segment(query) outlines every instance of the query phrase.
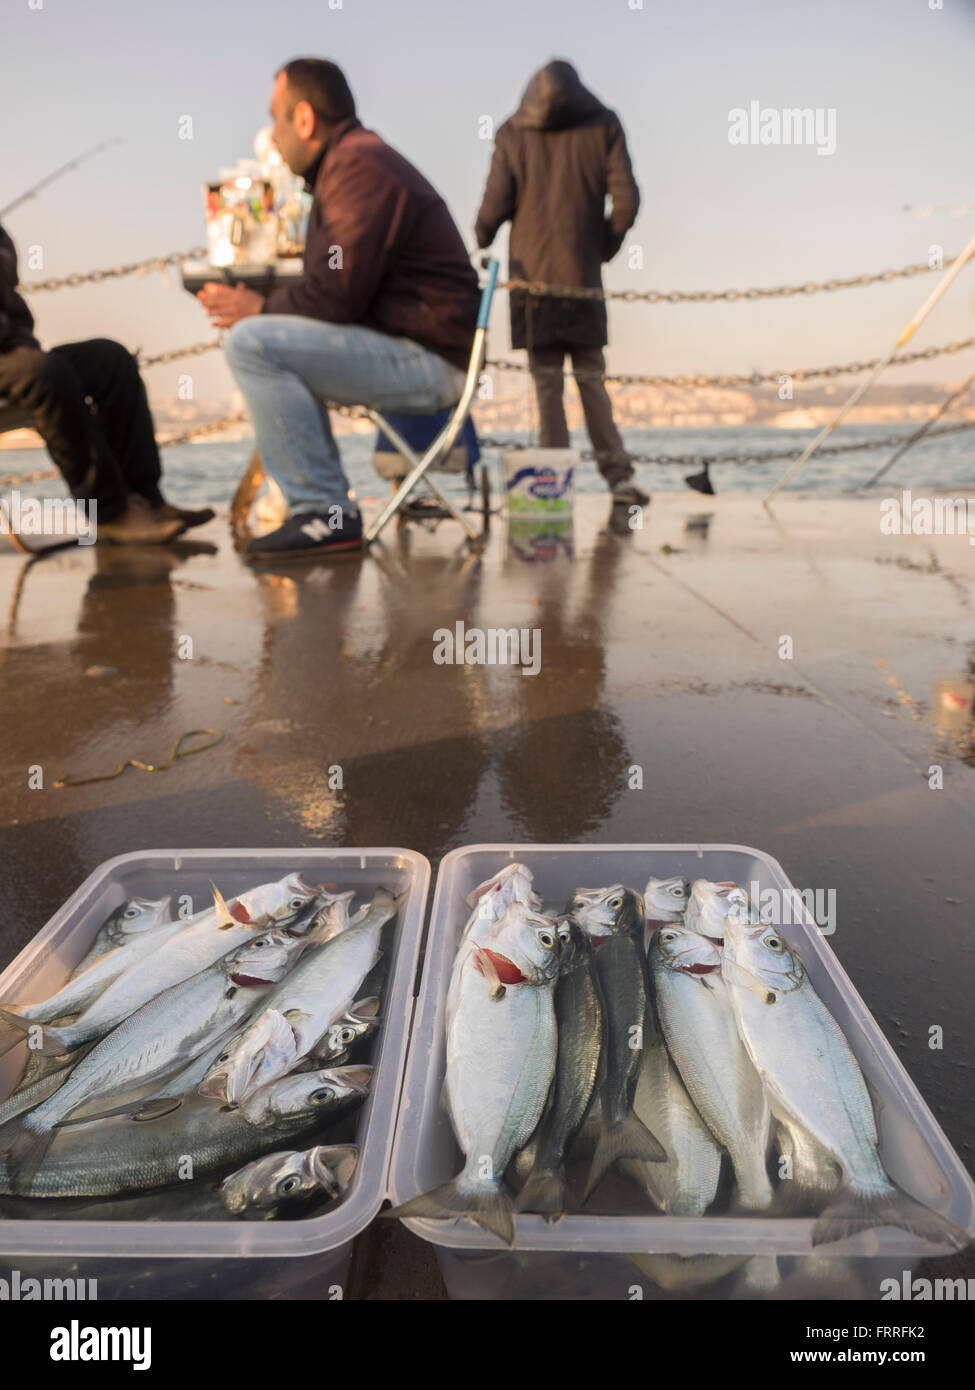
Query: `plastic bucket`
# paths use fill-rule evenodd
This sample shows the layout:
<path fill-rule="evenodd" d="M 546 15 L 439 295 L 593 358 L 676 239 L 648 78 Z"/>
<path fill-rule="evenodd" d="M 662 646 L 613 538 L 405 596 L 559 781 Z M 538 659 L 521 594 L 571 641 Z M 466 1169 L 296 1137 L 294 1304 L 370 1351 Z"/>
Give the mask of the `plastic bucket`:
<path fill-rule="evenodd" d="M 518 515 L 536 515 L 566 514 L 572 512 L 575 472 L 579 463 L 579 455 L 572 449 L 526 449 L 509 451 L 502 455 L 507 509 L 510 513 Z"/>

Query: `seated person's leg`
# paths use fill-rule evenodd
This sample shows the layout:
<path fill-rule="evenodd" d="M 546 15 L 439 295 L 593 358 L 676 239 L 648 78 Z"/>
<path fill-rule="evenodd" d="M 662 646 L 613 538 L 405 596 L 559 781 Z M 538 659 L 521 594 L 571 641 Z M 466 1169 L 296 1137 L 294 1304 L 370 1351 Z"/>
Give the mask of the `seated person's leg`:
<path fill-rule="evenodd" d="M 456 402 L 463 386 L 463 374 L 434 354 L 405 339 L 395 339 L 358 325 L 338 325 L 291 315 L 260 315 L 243 319 L 231 329 L 224 343 L 228 362 L 250 410 L 262 463 L 282 490 L 296 524 L 281 531 L 300 531 L 303 518 L 322 519 L 338 508 L 351 524 L 346 530 L 349 544 L 362 530 L 323 403 L 374 405 L 377 409 L 400 410 L 428 413 Z M 309 533 L 305 540 L 295 535 L 295 549 L 313 548 L 314 537 Z M 328 541 L 322 534 L 322 545 L 340 543 L 337 536 Z"/>
<path fill-rule="evenodd" d="M 98 520 L 111 521 L 125 510 L 128 491 L 117 462 L 100 435 L 85 399 L 87 392 L 70 362 L 63 356 L 28 347 L 0 356 L 0 393 L 31 413 L 34 426 L 44 440 L 72 495 L 77 498 L 94 498 L 98 504 Z"/>
<path fill-rule="evenodd" d="M 137 360 L 122 344 L 109 339 L 95 339 L 59 345 L 50 352 L 68 363 L 95 404 L 100 428 L 112 455 L 118 462 L 127 490 L 144 498 L 159 514 L 161 519 L 180 519 L 189 527 L 211 520 L 215 513 L 209 508 L 191 510 L 169 507 L 160 490 L 162 469 L 152 416 Z"/>

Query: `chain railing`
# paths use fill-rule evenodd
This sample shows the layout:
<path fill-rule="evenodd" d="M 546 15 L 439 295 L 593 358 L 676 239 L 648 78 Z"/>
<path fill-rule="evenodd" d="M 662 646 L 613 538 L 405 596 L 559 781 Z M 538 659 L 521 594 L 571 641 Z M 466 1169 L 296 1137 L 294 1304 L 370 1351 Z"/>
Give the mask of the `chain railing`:
<path fill-rule="evenodd" d="M 196 247 L 187 252 L 170 254 L 133 263 L 121 264 L 116 266 L 25 283 L 18 287 L 21 292 L 31 294 L 79 286 L 133 275 L 138 276 L 156 271 L 163 272 L 170 266 L 178 266 L 185 260 L 201 258 L 208 254 L 206 247 Z"/>
<path fill-rule="evenodd" d="M 568 299 L 588 299 L 635 303 L 714 303 L 789 298 L 892 282 L 950 268 L 956 258 L 944 259 L 938 266 L 924 261 L 879 272 L 775 286 L 737 289 L 690 291 L 634 290 L 608 290 L 598 287 L 559 286 L 539 281 L 514 278 L 500 284 L 497 288 L 523 292 L 534 297 L 554 297 Z M 24 283 L 19 287 L 23 292 L 32 294 L 164 270 L 169 266 L 179 266 L 184 260 L 201 259 L 207 255 L 206 247 L 194 247 L 190 251 L 68 275 Z"/>

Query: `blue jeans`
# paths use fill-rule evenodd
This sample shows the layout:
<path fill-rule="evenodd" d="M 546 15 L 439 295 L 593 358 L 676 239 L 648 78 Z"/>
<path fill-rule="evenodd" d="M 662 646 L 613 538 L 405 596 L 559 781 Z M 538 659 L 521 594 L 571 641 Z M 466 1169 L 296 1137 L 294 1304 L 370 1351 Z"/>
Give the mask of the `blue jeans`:
<path fill-rule="evenodd" d="M 228 363 L 247 404 L 254 426 L 257 446 L 265 471 L 277 482 L 292 512 L 323 511 L 336 503 L 351 513 L 349 486 L 330 424 L 326 402 L 346 405 L 370 405 L 380 411 L 426 414 L 454 405 L 462 394 L 465 374 L 433 352 L 405 338 L 395 338 L 363 326 L 337 324 L 295 315 L 262 314 L 243 319 L 231 328 L 224 343 Z"/>

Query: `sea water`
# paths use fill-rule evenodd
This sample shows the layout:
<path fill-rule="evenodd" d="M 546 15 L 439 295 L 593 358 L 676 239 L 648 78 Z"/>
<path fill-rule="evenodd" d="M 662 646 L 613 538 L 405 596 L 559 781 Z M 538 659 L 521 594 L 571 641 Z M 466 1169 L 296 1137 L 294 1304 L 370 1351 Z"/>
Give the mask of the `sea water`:
<path fill-rule="evenodd" d="M 182 505 L 227 505 L 254 449 L 252 438 L 229 442 L 202 441 L 163 449 L 164 489 L 168 499 Z M 800 450 L 815 436 L 811 430 L 736 428 L 623 430 L 626 448 L 635 454 L 712 456 L 733 453 Z M 898 495 L 903 487 L 975 487 L 975 429 L 919 444 L 906 453 L 877 488 L 878 497 L 891 488 Z M 801 490 L 837 493 L 864 483 L 894 450 L 891 446 L 836 456 L 815 455 L 798 476 Z M 391 485 L 376 474 L 372 464 L 373 436 L 348 434 L 337 439 L 350 483 L 359 498 L 385 498 Z M 767 463 L 716 463 L 710 473 L 716 492 L 767 490 L 787 467 L 788 459 Z M 699 463 L 678 465 L 636 464 L 636 480 L 648 491 L 684 490 L 686 477 L 699 471 Z M 906 438 L 918 426 L 916 424 L 853 426 L 839 430 L 827 443 L 855 443 L 900 434 Z M 51 467 L 44 450 L 0 450 L 0 475 Z M 593 460 L 582 459 L 573 482 L 577 493 L 600 494 L 606 488 Z M 480 461 L 489 467 L 492 490 L 499 498 L 503 492 L 499 448 L 487 448 Z M 467 485 L 463 475 L 440 474 L 437 482 L 451 495 L 466 496 Z M 61 483 L 28 485 L 40 496 L 62 492 Z M 527 433 L 506 432 L 504 438 L 527 446 L 538 442 Z M 590 448 L 584 432 L 574 432 L 570 443 L 581 452 Z"/>

